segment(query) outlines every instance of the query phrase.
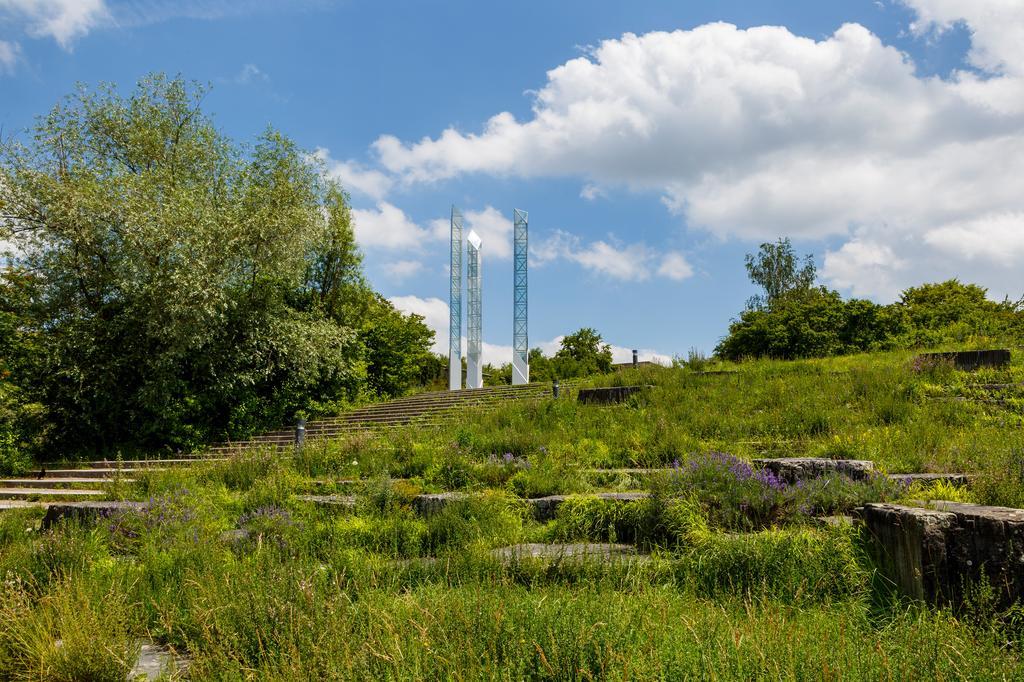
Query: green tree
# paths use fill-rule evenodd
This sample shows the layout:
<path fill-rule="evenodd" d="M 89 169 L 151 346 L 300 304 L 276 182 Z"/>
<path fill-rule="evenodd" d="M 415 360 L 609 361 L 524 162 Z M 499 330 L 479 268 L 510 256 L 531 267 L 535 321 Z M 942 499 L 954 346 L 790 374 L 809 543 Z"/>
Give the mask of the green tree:
<path fill-rule="evenodd" d="M 53 420 L 53 445 L 66 448 L 185 447 L 289 420 L 294 412 L 321 401 L 354 396 L 362 387 L 366 369 L 355 327 L 345 322 L 346 299 L 358 270 L 344 193 L 322 180 L 322 169 L 283 135 L 269 129 L 253 146 L 241 146 L 222 134 L 200 110 L 204 89 L 158 75 L 143 80 L 132 94 L 123 98 L 111 87 L 81 89 L 39 120 L 29 143 L 11 143 L 3 150 L 0 185 L 4 227 L 19 245 L 18 265 L 35 274 L 26 318 L 39 346 L 31 384 Z"/>
<path fill-rule="evenodd" d="M 809 254 L 804 257 L 802 265 L 796 256 L 789 238 L 780 238 L 776 243 L 762 243 L 757 254 L 746 254 L 745 265 L 751 281 L 763 289 L 765 294 L 753 296 L 748 302 L 748 308 L 770 307 L 773 303 L 788 292 L 809 290 L 814 284 L 816 273 L 813 257 Z"/>
<path fill-rule="evenodd" d="M 421 315 L 406 315 L 397 310 L 387 299 L 377 294 L 372 299 L 359 336 L 366 349 L 366 370 L 369 389 L 377 395 L 391 397 L 400 395 L 413 385 L 421 375 L 423 364 L 430 363 L 433 357 L 429 350 L 434 340 L 434 333 L 424 322 Z"/>
<path fill-rule="evenodd" d="M 558 378 L 569 378 L 611 372 L 612 356 L 610 346 L 604 343 L 600 334 L 592 328 L 581 328 L 580 330 L 563 338 L 560 349 L 556 352 L 552 363 L 555 369 L 555 373 Z"/>
<path fill-rule="evenodd" d="M 903 328 L 901 315 L 890 307 L 859 299 L 844 301 L 838 292 L 822 287 L 815 287 L 805 290 L 791 291 L 779 296 L 770 308 L 749 308 L 741 313 L 740 319 L 732 322 L 726 337 L 721 340 L 715 350 L 717 356 L 734 360 L 746 357 L 767 357 L 785 359 L 826 356 L 892 347 Z"/>

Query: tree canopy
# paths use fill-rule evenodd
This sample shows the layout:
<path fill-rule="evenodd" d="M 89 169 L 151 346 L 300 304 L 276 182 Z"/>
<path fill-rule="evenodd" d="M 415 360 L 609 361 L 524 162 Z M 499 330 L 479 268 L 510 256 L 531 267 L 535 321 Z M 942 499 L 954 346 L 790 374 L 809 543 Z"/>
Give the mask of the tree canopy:
<path fill-rule="evenodd" d="M 82 87 L 39 120 L 29 141 L 6 144 L 0 167 L 0 227 L 13 241 L 16 251 L 4 279 L 22 283 L 22 342 L 33 344 L 33 360 L 19 373 L 49 414 L 52 444 L 105 450 L 120 447 L 191 447 L 212 438 L 236 436 L 290 420 L 298 410 L 320 409 L 371 392 L 395 393 L 405 389 L 409 371 L 382 366 L 376 316 L 407 328 L 389 353 L 425 353 L 430 340 L 421 318 L 403 316 L 372 292 L 363 279 L 347 194 L 325 177 L 317 162 L 282 134 L 270 128 L 251 145 L 242 145 L 222 134 L 200 108 L 206 89 L 154 74 L 126 98 L 108 86 L 92 91 Z"/>
<path fill-rule="evenodd" d="M 954 280 L 908 288 L 894 304 L 884 305 L 861 299 L 844 300 L 838 292 L 814 284 L 815 272 L 811 256 L 806 256 L 800 269 L 788 239 L 781 239 L 774 244 L 762 244 L 758 254 L 747 254 L 745 261 L 751 281 L 766 292 L 754 297 L 714 350 L 722 358 L 767 357 L 783 359 L 825 356 L 891 348 L 934 346 L 946 343 L 962 343 L 973 338 L 1018 338 L 1024 329 L 1024 316 L 1018 303 L 990 301 L 983 287 Z"/>

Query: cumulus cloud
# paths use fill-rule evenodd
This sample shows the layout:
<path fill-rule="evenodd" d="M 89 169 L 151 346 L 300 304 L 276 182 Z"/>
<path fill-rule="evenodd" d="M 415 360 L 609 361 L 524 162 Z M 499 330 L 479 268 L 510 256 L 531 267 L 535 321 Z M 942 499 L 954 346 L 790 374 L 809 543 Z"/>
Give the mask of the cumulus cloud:
<path fill-rule="evenodd" d="M 693 275 L 693 269 L 686 259 L 684 255 L 678 252 L 671 252 L 664 255 L 657 272 L 659 275 L 675 281 L 681 281 L 688 278 Z"/>
<path fill-rule="evenodd" d="M 22 24 L 29 35 L 36 37 L 52 37 L 63 49 L 70 49 L 76 39 L 87 34 L 92 29 L 110 19 L 110 13 L 104 0 L 0 0 L 0 15 L 8 17 L 9 22 Z"/>
<path fill-rule="evenodd" d="M 653 274 L 680 282 L 692 275 L 692 269 L 680 252 L 669 252 L 661 256 L 654 250 L 643 243 L 622 244 L 613 239 L 609 241 L 600 240 L 587 243 L 576 235 L 557 229 L 545 238 L 535 241 L 530 250 L 530 264 L 540 267 L 559 259 L 570 261 L 603 276 L 622 281 L 647 281 Z"/>
<path fill-rule="evenodd" d="M 356 241 L 362 248 L 407 249 L 417 249 L 431 238 L 431 233 L 422 228 L 413 221 L 399 208 L 387 202 L 378 202 L 375 209 L 353 209 L 352 214 Z"/>
<path fill-rule="evenodd" d="M 1013 0 L 973 0 L 966 2 L 959 0 L 904 0 L 905 4 L 914 9 L 918 17 L 911 28 L 919 34 L 933 30 L 944 31 L 963 21 L 970 30 L 972 41 L 969 59 L 974 66 L 984 71 L 1024 74 L 1024 22 L 1021 17 L 1022 9 L 1020 3 Z"/>
<path fill-rule="evenodd" d="M 403 281 L 421 272 L 423 268 L 423 262 L 414 260 L 400 260 L 394 262 L 384 263 L 383 268 L 388 277 L 393 280 L 399 282 Z"/>
<path fill-rule="evenodd" d="M 375 169 L 370 169 L 352 160 L 341 161 L 332 158 L 328 149 L 323 147 L 318 147 L 312 155 L 324 164 L 328 177 L 337 181 L 343 188 L 351 193 L 364 195 L 376 201 L 382 200 L 389 192 L 393 185 L 393 180 L 387 174 Z"/>
<path fill-rule="evenodd" d="M 806 241 L 839 240 L 842 245 L 827 254 L 824 272 L 836 284 L 879 297 L 924 279 L 961 275 L 999 289 L 1020 289 L 1017 274 L 1024 252 L 979 247 L 952 255 L 948 246 L 954 234 L 1007 236 L 1023 229 L 1024 199 L 1018 180 L 1024 173 L 1024 7 L 1008 0 L 905 0 L 918 14 L 913 29 L 922 34 L 964 21 L 972 33 L 971 65 L 982 71 L 960 70 L 946 79 L 919 76 L 911 59 L 858 24 L 846 24 L 824 39 L 805 38 L 782 27 L 739 28 L 721 22 L 673 32 L 626 34 L 550 70 L 535 97 L 532 114 L 520 121 L 507 111 L 495 114 L 476 132 L 452 128 L 412 143 L 384 134 L 373 145 L 383 168 L 408 183 L 437 181 L 472 173 L 526 177 L 561 176 L 581 178 L 583 198 L 597 197 L 597 187 L 621 186 L 655 194 L 690 227 L 721 237 L 758 241 L 785 235 Z M 648 270 L 618 264 L 616 244 L 598 242 L 571 251 L 580 264 L 622 279 L 643 280 Z"/>
<path fill-rule="evenodd" d="M 17 62 L 20 58 L 20 45 L 16 42 L 0 40 L 0 74 L 8 74 L 13 72 Z"/>
<path fill-rule="evenodd" d="M 503 260 L 512 258 L 512 237 L 513 226 L 511 218 L 489 205 L 481 210 L 468 210 L 464 212 L 464 233 L 468 234 L 470 230 L 475 230 L 482 240 L 482 254 L 485 259 L 490 258 Z M 445 226 L 444 240 L 450 239 L 450 225 Z"/>
<path fill-rule="evenodd" d="M 449 319 L 449 308 L 446 302 L 436 297 L 424 298 L 410 295 L 391 297 L 390 301 L 397 309 L 407 314 L 414 313 L 424 317 L 424 323 L 436 333 L 431 352 L 447 355 L 448 351 Z M 498 366 L 511 362 L 513 346 L 483 342 L 482 349 L 483 363 Z M 561 346 L 563 336 L 558 336 L 553 339 L 531 344 L 531 348 L 540 348 L 545 355 L 552 356 Z M 649 349 L 640 349 L 639 360 L 649 360 L 666 365 L 671 365 L 671 356 Z M 611 344 L 614 363 L 632 361 L 632 349 Z M 462 353 L 466 352 L 467 342 L 464 336 L 461 340 Z"/>
<path fill-rule="evenodd" d="M 447 302 L 435 297 L 423 298 L 413 295 L 395 296 L 388 299 L 396 308 L 406 314 L 416 314 L 422 316 L 426 325 L 435 332 L 434 342 L 431 349 L 434 353 L 447 355 L 448 351 L 448 343 L 449 307 Z"/>

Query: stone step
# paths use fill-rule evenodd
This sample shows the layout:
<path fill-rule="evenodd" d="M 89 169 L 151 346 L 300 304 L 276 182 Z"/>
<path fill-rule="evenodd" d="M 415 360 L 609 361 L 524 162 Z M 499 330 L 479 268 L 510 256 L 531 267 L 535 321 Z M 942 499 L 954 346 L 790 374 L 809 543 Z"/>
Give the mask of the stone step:
<path fill-rule="evenodd" d="M 24 499 L 41 497 L 52 498 L 78 498 L 101 497 L 106 494 L 102 491 L 98 490 L 64 488 L 0 488 L 0 499 Z"/>
<path fill-rule="evenodd" d="M 66 478 L 91 478 L 106 479 L 112 476 L 133 476 L 144 472 L 163 471 L 163 467 L 127 468 L 111 468 L 100 467 L 96 468 L 81 468 L 43 469 L 43 480 Z M 30 474 L 29 477 L 33 477 L 37 474 Z"/>
<path fill-rule="evenodd" d="M 99 469 L 136 469 L 156 467 L 160 468 L 164 467 L 185 466 L 222 461 L 227 461 L 227 457 L 184 457 L 178 458 L 138 460 L 98 460 L 87 462 L 88 468 Z"/>
<path fill-rule="evenodd" d="M 0 479 L 0 488 L 66 488 L 85 485 L 102 485 L 116 482 L 127 483 L 134 483 L 131 479 L 120 478 L 116 479 L 91 477 L 47 477 L 42 479 L 34 478 Z"/>
<path fill-rule="evenodd" d="M 892 474 L 888 474 L 888 478 L 894 482 L 901 483 L 908 486 L 914 483 L 931 483 L 942 482 L 960 486 L 968 485 L 973 477 L 973 475 L 956 473 L 896 473 Z"/>
<path fill-rule="evenodd" d="M 18 509 L 46 507 L 46 503 L 37 501 L 13 500 L 6 500 L 0 499 L 0 511 L 4 511 Z"/>
<path fill-rule="evenodd" d="M 509 546 L 493 550 L 492 555 L 504 562 L 516 562 L 526 560 L 573 561 L 590 560 L 613 561 L 643 561 L 649 559 L 648 555 L 641 554 L 631 545 L 608 543 L 584 543 L 552 544 L 526 543 Z"/>

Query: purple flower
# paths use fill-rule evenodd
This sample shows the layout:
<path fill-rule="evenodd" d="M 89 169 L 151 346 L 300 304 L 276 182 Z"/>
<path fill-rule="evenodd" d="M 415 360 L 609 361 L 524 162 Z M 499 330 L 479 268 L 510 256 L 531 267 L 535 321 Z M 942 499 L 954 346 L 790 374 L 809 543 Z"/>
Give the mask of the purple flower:
<path fill-rule="evenodd" d="M 766 488 L 779 492 L 785 490 L 787 486 L 786 482 L 769 469 L 761 469 L 754 474 L 753 478 Z"/>

